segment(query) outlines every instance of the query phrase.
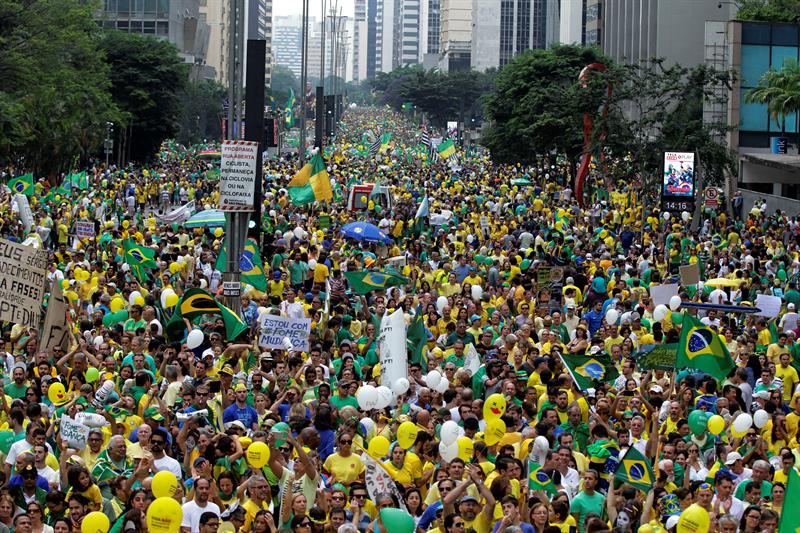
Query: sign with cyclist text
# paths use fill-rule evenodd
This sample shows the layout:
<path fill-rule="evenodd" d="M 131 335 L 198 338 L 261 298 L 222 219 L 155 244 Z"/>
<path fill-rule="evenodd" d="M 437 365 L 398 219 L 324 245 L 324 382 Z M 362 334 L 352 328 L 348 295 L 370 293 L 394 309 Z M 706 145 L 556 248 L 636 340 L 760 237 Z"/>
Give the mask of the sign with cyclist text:
<path fill-rule="evenodd" d="M 662 209 L 669 211 L 690 211 L 694 208 L 695 188 L 695 154 L 691 152 L 665 152 L 662 173 L 661 191 Z"/>

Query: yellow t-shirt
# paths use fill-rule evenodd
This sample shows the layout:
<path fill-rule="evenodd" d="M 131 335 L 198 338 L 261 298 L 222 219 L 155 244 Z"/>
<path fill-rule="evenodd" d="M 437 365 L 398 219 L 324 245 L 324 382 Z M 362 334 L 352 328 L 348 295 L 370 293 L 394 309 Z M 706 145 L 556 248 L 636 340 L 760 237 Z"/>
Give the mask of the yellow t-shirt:
<path fill-rule="evenodd" d="M 314 283 L 324 283 L 329 275 L 329 269 L 325 264 L 318 262 L 315 267 L 314 272 Z"/>
<path fill-rule="evenodd" d="M 359 456 L 352 454 L 347 457 L 343 457 L 338 454 L 329 455 L 324 464 L 324 469 L 332 474 L 336 480 L 348 484 L 356 480 L 364 472 L 365 467 Z"/>
<path fill-rule="evenodd" d="M 257 513 L 261 510 L 269 510 L 269 501 L 265 500 L 261 507 L 256 504 L 249 498 L 242 506 L 246 512 L 245 520 L 243 525 L 241 531 L 246 533 L 250 531 L 253 521 Z"/>
<path fill-rule="evenodd" d="M 776 366 L 775 377 L 782 379 L 783 395 L 783 400 L 787 402 L 791 401 L 794 391 L 800 380 L 800 376 L 798 376 L 798 372 L 791 366 L 784 368 L 780 365 Z"/>
<path fill-rule="evenodd" d="M 550 523 L 551 526 L 558 527 L 562 533 L 569 533 L 572 531 L 577 530 L 577 523 L 574 517 L 570 515 L 568 515 L 565 521 L 561 523 L 557 523 L 553 522 Z"/>

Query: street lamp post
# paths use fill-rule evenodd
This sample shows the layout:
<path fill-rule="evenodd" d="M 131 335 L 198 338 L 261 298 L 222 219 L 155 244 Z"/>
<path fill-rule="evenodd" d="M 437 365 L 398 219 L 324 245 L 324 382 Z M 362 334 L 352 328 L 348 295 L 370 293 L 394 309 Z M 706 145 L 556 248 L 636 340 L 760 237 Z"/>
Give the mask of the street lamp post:
<path fill-rule="evenodd" d="M 301 85 L 300 89 L 301 95 L 300 136 L 299 149 L 299 169 L 305 164 L 306 128 L 306 109 L 307 95 L 306 88 L 308 72 L 308 0 L 303 0 L 302 15 L 302 38 L 301 51 L 302 55 L 301 78 Z"/>
<path fill-rule="evenodd" d="M 106 132 L 104 141 L 105 163 L 106 168 L 110 167 L 109 166 L 109 158 L 111 153 L 113 149 L 113 140 L 114 124 L 111 122 L 106 122 Z"/>

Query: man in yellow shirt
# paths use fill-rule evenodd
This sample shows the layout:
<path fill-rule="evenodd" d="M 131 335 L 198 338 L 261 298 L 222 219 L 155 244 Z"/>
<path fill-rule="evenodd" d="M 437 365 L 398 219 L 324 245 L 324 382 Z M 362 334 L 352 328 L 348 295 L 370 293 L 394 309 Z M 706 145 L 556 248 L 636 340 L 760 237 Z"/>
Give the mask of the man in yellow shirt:
<path fill-rule="evenodd" d="M 788 336 L 784 333 L 780 333 L 777 342 L 775 343 L 768 344 L 767 353 L 767 357 L 769 361 L 779 365 L 781 355 L 785 354 L 789 355 L 789 349 L 786 345 Z M 759 343 L 761 339 L 761 333 L 759 333 Z M 764 331 L 770 332 L 765 329 Z M 790 391 L 790 396 L 792 391 Z"/>
<path fill-rule="evenodd" d="M 781 379 L 783 392 L 782 394 L 784 402 L 788 402 L 792 399 L 795 389 L 800 381 L 797 370 L 790 365 L 790 353 L 780 353 L 780 364 L 776 367 L 775 376 Z M 785 339 L 786 335 L 781 333 L 781 336 Z"/>
<path fill-rule="evenodd" d="M 246 513 L 244 524 L 240 530 L 246 533 L 250 531 L 254 519 L 257 513 L 261 510 L 268 510 L 270 502 L 268 498 L 269 494 L 269 486 L 265 478 L 261 476 L 253 476 L 248 480 L 247 491 L 249 497 L 242 505 Z"/>
<path fill-rule="evenodd" d="M 477 533 L 489 533 L 494 525 L 493 514 L 496 502 L 492 494 L 482 481 L 482 471 L 478 465 L 470 465 L 468 472 L 468 479 L 458 484 L 455 489 L 448 493 L 443 500 L 443 517 L 455 512 L 464 518 L 465 524 L 465 530 L 471 528 Z M 484 500 L 484 505 L 482 509 L 477 497 L 466 494 L 468 486 L 475 484 Z M 458 502 L 457 509 L 455 503 Z"/>

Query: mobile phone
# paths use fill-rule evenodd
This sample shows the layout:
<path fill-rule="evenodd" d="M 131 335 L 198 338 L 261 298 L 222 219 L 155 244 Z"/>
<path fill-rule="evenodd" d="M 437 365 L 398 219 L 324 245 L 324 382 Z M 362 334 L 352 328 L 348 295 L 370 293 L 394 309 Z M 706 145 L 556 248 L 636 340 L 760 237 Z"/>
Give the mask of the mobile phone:
<path fill-rule="evenodd" d="M 211 381 L 209 384 L 209 390 L 210 392 L 215 394 L 220 392 L 221 390 L 221 381 L 217 380 L 215 381 Z"/>
<path fill-rule="evenodd" d="M 625 396 L 629 397 L 634 396 L 634 392 L 632 391 L 627 390 L 623 392 L 623 396 Z"/>

